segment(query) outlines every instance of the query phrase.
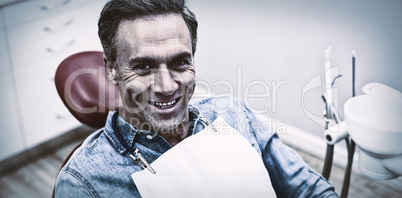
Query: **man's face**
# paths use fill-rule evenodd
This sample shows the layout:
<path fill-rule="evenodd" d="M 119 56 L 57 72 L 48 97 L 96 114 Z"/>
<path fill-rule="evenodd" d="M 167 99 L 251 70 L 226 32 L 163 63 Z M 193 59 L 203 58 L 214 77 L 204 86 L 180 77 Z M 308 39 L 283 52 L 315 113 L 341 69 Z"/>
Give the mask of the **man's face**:
<path fill-rule="evenodd" d="M 116 36 L 117 40 L 117 57 L 116 61 L 120 77 L 118 79 L 121 96 L 124 101 L 124 111 L 123 116 L 127 121 L 136 126 L 143 129 L 145 124 L 153 130 L 159 131 L 175 129 L 179 124 L 188 120 L 188 109 L 187 104 L 194 90 L 194 85 L 195 74 L 190 33 L 188 28 L 182 16 L 178 14 L 169 14 L 167 15 L 142 17 L 134 20 L 125 20 L 120 23 Z"/>

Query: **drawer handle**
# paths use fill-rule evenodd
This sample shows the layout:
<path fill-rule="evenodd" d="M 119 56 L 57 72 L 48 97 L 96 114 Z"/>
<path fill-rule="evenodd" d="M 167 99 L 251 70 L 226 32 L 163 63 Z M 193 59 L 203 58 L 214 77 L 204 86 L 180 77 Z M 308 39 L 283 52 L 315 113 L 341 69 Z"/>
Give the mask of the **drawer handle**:
<path fill-rule="evenodd" d="M 46 4 L 41 6 L 41 10 L 49 11 L 57 8 L 60 7 L 64 6 L 71 2 L 71 0 L 61 0 L 63 1 L 59 1 L 51 3 Z"/>
<path fill-rule="evenodd" d="M 54 32 L 63 28 L 64 27 L 68 26 L 74 22 L 74 20 L 72 19 L 70 19 L 62 23 L 60 23 L 56 25 L 50 26 L 45 26 L 43 29 L 44 31 L 49 32 Z"/>
<path fill-rule="evenodd" d="M 67 48 L 71 46 L 75 43 L 75 39 L 73 39 L 68 42 L 59 46 L 53 47 L 49 47 L 46 49 L 47 51 L 52 53 L 60 51 Z"/>

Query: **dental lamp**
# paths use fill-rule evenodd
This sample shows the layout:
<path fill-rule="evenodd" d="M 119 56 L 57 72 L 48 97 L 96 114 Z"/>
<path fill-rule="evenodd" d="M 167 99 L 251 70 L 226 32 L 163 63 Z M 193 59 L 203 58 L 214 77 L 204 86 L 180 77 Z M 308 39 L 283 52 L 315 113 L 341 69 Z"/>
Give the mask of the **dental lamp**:
<path fill-rule="evenodd" d="M 326 105 L 324 112 L 324 116 L 326 122 L 324 135 L 327 141 L 327 151 L 325 157 L 322 175 L 328 179 L 332 164 L 334 145 L 340 141 L 345 140 L 348 151 L 348 163 L 346 167 L 344 182 L 342 190 L 341 198 L 347 197 L 349 186 L 353 157 L 356 144 L 358 148 L 359 159 L 358 166 L 362 173 L 369 177 L 374 179 L 385 180 L 393 179 L 402 176 L 402 93 L 390 87 L 380 83 L 368 83 L 362 87 L 363 95 L 355 96 L 355 52 L 353 52 L 352 60 L 353 76 L 352 84 L 353 92 L 353 97 L 347 100 L 344 105 L 344 121 L 342 121 L 333 102 L 332 95 L 332 88 L 337 78 L 341 77 L 341 74 L 332 79 L 330 64 L 331 45 L 325 52 L 324 56 L 325 60 L 325 69 L 326 91 L 322 97 Z"/>

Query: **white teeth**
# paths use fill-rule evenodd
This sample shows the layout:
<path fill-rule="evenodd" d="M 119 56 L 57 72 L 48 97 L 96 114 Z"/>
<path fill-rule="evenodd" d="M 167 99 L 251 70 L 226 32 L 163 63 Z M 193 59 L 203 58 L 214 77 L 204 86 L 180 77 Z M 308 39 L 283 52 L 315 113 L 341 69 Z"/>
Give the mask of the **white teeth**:
<path fill-rule="evenodd" d="M 164 109 L 165 108 L 169 108 L 174 104 L 176 103 L 176 100 L 171 101 L 166 103 L 155 102 L 155 105 L 159 107 L 160 108 Z"/>

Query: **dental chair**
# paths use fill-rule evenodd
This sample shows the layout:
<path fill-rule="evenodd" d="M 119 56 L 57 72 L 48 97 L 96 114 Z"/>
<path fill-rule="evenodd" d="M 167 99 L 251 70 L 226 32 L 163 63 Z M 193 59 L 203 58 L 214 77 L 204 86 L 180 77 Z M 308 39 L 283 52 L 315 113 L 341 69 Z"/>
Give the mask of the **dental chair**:
<path fill-rule="evenodd" d="M 103 127 L 105 124 L 108 112 L 116 110 L 123 106 L 119 94 L 118 86 L 113 84 L 109 81 L 105 72 L 105 68 L 103 58 L 103 52 L 99 51 L 87 51 L 74 54 L 68 57 L 61 63 L 56 71 L 55 78 L 56 89 L 61 99 L 73 116 L 83 124 L 95 129 Z M 60 169 L 64 166 L 74 152 L 81 144 L 80 144 L 68 155 Z M 55 190 L 54 188 L 52 197 L 54 197 Z"/>
<path fill-rule="evenodd" d="M 105 68 L 103 60 L 103 52 L 97 51 L 87 51 L 71 55 L 60 64 L 55 75 L 55 83 L 59 95 L 65 105 L 75 118 L 85 125 L 95 128 L 99 128 L 104 126 L 107 115 L 110 110 L 115 110 L 122 107 L 118 87 L 119 86 L 111 84 L 105 73 Z"/>

